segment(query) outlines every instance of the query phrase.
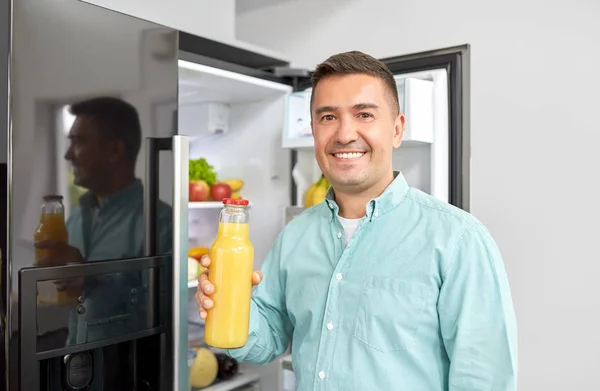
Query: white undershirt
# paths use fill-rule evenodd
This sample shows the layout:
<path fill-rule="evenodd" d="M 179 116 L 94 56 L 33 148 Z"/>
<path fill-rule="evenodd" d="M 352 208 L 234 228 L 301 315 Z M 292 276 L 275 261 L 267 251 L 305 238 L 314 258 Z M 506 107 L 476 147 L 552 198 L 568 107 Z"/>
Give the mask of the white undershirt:
<path fill-rule="evenodd" d="M 345 244 L 347 245 L 359 226 L 361 220 L 360 218 L 356 219 L 347 219 L 340 216 L 338 216 L 339 219 L 344 229 L 345 235 Z"/>

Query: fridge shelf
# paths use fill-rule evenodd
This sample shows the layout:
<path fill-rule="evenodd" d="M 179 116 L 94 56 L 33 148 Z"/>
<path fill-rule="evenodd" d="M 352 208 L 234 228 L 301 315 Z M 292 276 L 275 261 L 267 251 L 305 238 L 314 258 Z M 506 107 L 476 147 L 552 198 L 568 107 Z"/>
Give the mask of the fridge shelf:
<path fill-rule="evenodd" d="M 199 389 L 191 388 L 192 391 L 230 391 L 238 389 L 240 387 L 252 385 L 252 384 L 260 381 L 260 373 L 247 369 L 242 372 L 241 372 L 231 379 L 217 383 L 207 387 Z"/>

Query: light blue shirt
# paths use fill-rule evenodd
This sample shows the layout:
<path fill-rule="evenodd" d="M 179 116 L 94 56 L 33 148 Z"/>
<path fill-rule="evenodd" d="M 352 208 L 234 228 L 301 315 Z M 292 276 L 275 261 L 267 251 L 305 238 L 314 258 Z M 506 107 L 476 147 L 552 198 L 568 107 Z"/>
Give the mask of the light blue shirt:
<path fill-rule="evenodd" d="M 486 228 L 471 215 L 409 186 L 401 174 L 395 172 L 396 178 L 380 197 L 371 200 L 366 206 L 366 214 L 347 246 L 331 188 L 325 201 L 307 210 L 292 220 L 280 234 L 262 267 L 264 278 L 252 297 L 249 340 L 243 348 L 227 351 L 235 359 L 261 364 L 271 362 L 292 344 L 292 360 L 299 391 L 515 391 L 517 375 L 517 327 L 508 280 L 500 252 Z"/>

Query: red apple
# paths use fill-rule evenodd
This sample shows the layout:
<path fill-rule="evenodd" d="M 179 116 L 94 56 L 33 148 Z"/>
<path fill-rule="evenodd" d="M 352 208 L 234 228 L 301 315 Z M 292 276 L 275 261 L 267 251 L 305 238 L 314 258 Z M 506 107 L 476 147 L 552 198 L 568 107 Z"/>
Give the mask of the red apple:
<path fill-rule="evenodd" d="M 197 181 L 191 181 L 189 184 L 189 201 L 194 202 L 207 201 L 209 196 L 210 188 L 208 184 L 204 181 L 201 180 Z"/>
<path fill-rule="evenodd" d="M 231 189 L 230 185 L 229 185 L 225 183 L 215 183 L 210 189 L 210 195 L 213 201 L 221 201 L 226 198 L 230 198 L 232 193 L 232 189 Z"/>

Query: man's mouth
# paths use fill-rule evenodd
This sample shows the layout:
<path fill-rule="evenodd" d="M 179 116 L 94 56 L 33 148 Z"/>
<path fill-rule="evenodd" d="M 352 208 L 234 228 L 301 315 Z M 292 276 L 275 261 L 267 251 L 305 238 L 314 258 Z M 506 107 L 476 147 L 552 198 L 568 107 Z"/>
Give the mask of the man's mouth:
<path fill-rule="evenodd" d="M 364 152 L 341 152 L 332 154 L 335 157 L 339 159 L 356 159 L 361 157 L 366 153 Z"/>

